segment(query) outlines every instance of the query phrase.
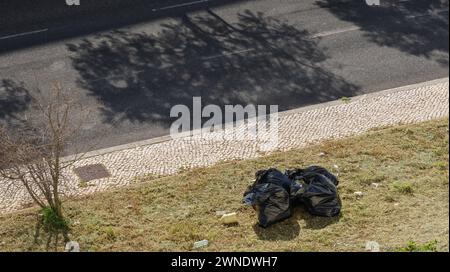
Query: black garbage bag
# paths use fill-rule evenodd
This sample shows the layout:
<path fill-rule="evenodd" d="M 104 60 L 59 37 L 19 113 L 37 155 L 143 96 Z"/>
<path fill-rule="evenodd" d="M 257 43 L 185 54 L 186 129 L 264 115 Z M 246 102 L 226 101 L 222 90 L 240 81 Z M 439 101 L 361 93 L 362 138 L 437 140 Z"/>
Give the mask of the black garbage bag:
<path fill-rule="evenodd" d="M 278 170 L 274 168 L 269 168 L 271 169 L 263 170 L 258 170 L 255 174 L 255 181 L 253 185 L 254 186 L 258 184 L 271 183 L 275 184 L 282 187 L 291 195 L 295 194 L 301 187 L 301 185 L 300 184 L 295 182 L 287 176 Z"/>
<path fill-rule="evenodd" d="M 339 181 L 335 175 L 334 175 L 324 168 L 320 166 L 311 166 L 304 169 L 297 168 L 295 169 L 286 170 L 285 173 L 287 177 L 291 180 L 295 180 L 296 178 L 301 177 L 304 173 L 308 173 L 312 172 L 324 175 L 326 177 L 336 186 L 339 184 Z"/>
<path fill-rule="evenodd" d="M 291 196 L 292 203 L 303 203 L 311 214 L 321 216 L 331 217 L 339 214 L 341 209 L 341 201 L 337 189 L 338 179 L 324 168 L 316 166 L 312 166 L 305 169 L 286 170 L 286 174 L 292 181 L 302 185 L 301 189 Z"/>
<path fill-rule="evenodd" d="M 248 205 L 250 205 L 258 212 L 258 222 L 261 227 L 265 228 L 275 223 L 283 220 L 291 216 L 290 201 L 290 195 L 283 187 L 273 183 L 261 183 L 250 187 L 245 193 L 243 202 Z"/>
<path fill-rule="evenodd" d="M 272 183 L 282 187 L 287 191 L 289 192 L 292 181 L 280 171 L 274 168 L 269 168 L 271 169 L 263 170 L 258 170 L 255 174 L 255 181 L 253 185 L 268 183 Z"/>

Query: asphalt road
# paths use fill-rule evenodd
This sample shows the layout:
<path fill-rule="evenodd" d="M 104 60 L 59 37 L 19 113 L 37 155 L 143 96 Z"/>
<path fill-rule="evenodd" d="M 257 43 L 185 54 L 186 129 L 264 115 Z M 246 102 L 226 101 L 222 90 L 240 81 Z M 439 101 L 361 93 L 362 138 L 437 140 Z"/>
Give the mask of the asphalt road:
<path fill-rule="evenodd" d="M 60 82 L 69 93 L 90 111 L 90 117 L 83 126 L 80 136 L 71 147 L 69 152 L 108 147 L 168 134 L 169 126 L 175 120 L 169 116 L 171 107 L 178 104 L 192 106 L 192 96 L 201 96 L 203 104 L 276 104 L 283 110 L 449 76 L 448 4 L 441 5 L 436 1 L 404 1 L 394 6 L 368 7 L 363 1 L 311 0 L 261 0 L 256 1 L 242 1 L 198 2 L 194 5 L 185 5 L 187 1 L 175 1 L 174 5 L 145 8 L 139 7 L 139 12 L 117 8 L 113 13 L 85 14 L 82 20 L 42 20 L 38 23 L 0 29 L 0 119 L 10 122 L 25 115 L 35 115 L 35 110 L 30 104 L 29 96 L 46 95 L 54 82 Z"/>

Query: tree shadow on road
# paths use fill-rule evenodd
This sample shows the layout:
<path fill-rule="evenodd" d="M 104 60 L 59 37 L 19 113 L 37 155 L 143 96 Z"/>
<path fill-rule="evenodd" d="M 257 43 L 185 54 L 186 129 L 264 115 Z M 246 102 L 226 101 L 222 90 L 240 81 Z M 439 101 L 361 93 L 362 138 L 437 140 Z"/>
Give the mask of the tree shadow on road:
<path fill-rule="evenodd" d="M 23 84 L 19 84 L 11 80 L 7 79 L 2 79 L 0 82 L 0 122 L 5 122 L 9 123 L 14 120 L 18 120 L 18 114 L 24 112 L 28 108 L 31 101 L 32 100 L 29 92 Z"/>
<path fill-rule="evenodd" d="M 416 56 L 428 58 L 437 62 L 444 66 L 449 66 L 448 56 L 449 50 L 449 23 L 448 0 L 435 0 L 405 1 L 394 4 L 387 4 L 388 3 L 395 3 L 398 1 L 381 1 L 384 5 L 377 7 L 370 7 L 364 1 L 328 0 L 318 0 L 317 5 L 327 9 L 339 19 L 353 23 L 361 29 L 369 40 L 381 46 L 391 47 Z"/>
<path fill-rule="evenodd" d="M 317 40 L 310 38 L 309 33 L 279 20 L 246 10 L 238 15 L 238 22 L 231 24 L 226 22 L 211 11 L 195 16 L 184 15 L 176 21 L 161 25 L 162 30 L 158 34 L 115 32 L 98 36 L 94 39 L 86 39 L 81 43 L 68 45 L 69 50 L 74 52 L 73 65 L 80 75 L 78 84 L 104 105 L 102 110 L 106 121 L 121 120 L 130 120 L 136 122 L 160 122 L 168 126 L 170 122 L 169 112 L 172 106 L 179 104 L 191 106 L 193 96 L 201 96 L 203 105 L 210 104 L 243 104 L 278 105 L 282 110 L 354 95 L 359 88 L 319 66 L 327 57 L 317 46 Z"/>
<path fill-rule="evenodd" d="M 0 5 L 0 36 L 14 36 L 21 33 L 30 33 L 26 37 L 21 35 L 0 40 L 0 54 L 6 52 L 40 44 L 82 36 L 100 31 L 104 31 L 150 21 L 170 16 L 175 16 L 187 12 L 192 12 L 207 7 L 218 7 L 232 4 L 243 0 L 211 0 L 203 1 L 181 0 L 104 0 L 86 1 L 76 6 L 69 5 L 63 0 L 20 0 L 1 0 Z"/>

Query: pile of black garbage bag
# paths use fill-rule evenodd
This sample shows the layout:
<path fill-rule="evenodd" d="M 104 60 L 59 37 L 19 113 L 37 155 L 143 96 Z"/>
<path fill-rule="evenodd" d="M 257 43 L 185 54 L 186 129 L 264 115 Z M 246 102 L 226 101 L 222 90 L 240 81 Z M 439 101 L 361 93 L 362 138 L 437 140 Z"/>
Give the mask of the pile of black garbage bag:
<path fill-rule="evenodd" d="M 284 174 L 278 170 L 273 168 L 265 170 L 260 170 L 255 173 L 255 182 L 247 190 L 244 194 L 243 203 L 250 205 L 257 211 L 259 225 L 264 228 L 272 224 L 283 220 L 291 216 L 291 207 L 298 205 L 304 205 L 311 214 L 319 216 L 330 217 L 338 215 L 341 209 L 341 201 L 338 194 L 337 187 L 339 181 L 336 177 L 324 168 L 319 166 L 312 166 L 305 169 L 293 169 L 287 170 Z"/>

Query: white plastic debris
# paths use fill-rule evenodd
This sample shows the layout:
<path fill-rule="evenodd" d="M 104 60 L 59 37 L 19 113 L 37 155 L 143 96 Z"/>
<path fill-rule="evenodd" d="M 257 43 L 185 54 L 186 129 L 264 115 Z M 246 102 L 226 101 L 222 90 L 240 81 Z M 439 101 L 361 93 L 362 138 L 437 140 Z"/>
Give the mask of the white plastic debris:
<path fill-rule="evenodd" d="M 78 242 L 74 241 L 69 241 L 71 242 L 66 243 L 65 248 L 65 252 L 80 252 L 80 247 Z"/>
<path fill-rule="evenodd" d="M 356 191 L 355 193 L 354 191 L 354 195 L 356 195 L 357 197 L 361 197 L 365 194 L 364 193 L 360 191 Z"/>
<path fill-rule="evenodd" d="M 376 188 L 378 188 L 380 184 L 378 183 L 372 183 L 371 185 Z"/>
<path fill-rule="evenodd" d="M 366 251 L 375 252 L 380 252 L 380 245 L 375 241 L 368 241 L 366 244 L 365 249 Z"/>
<path fill-rule="evenodd" d="M 223 224 L 233 224 L 238 222 L 237 214 L 235 213 L 228 213 L 223 215 L 220 220 Z"/>
<path fill-rule="evenodd" d="M 202 241 L 198 241 L 194 243 L 193 247 L 194 249 L 207 246 L 209 243 L 209 241 L 207 240 L 200 240 Z"/>
<path fill-rule="evenodd" d="M 215 213 L 217 217 L 221 217 L 226 214 L 229 213 L 225 210 L 218 210 L 220 211 L 216 211 Z"/>

